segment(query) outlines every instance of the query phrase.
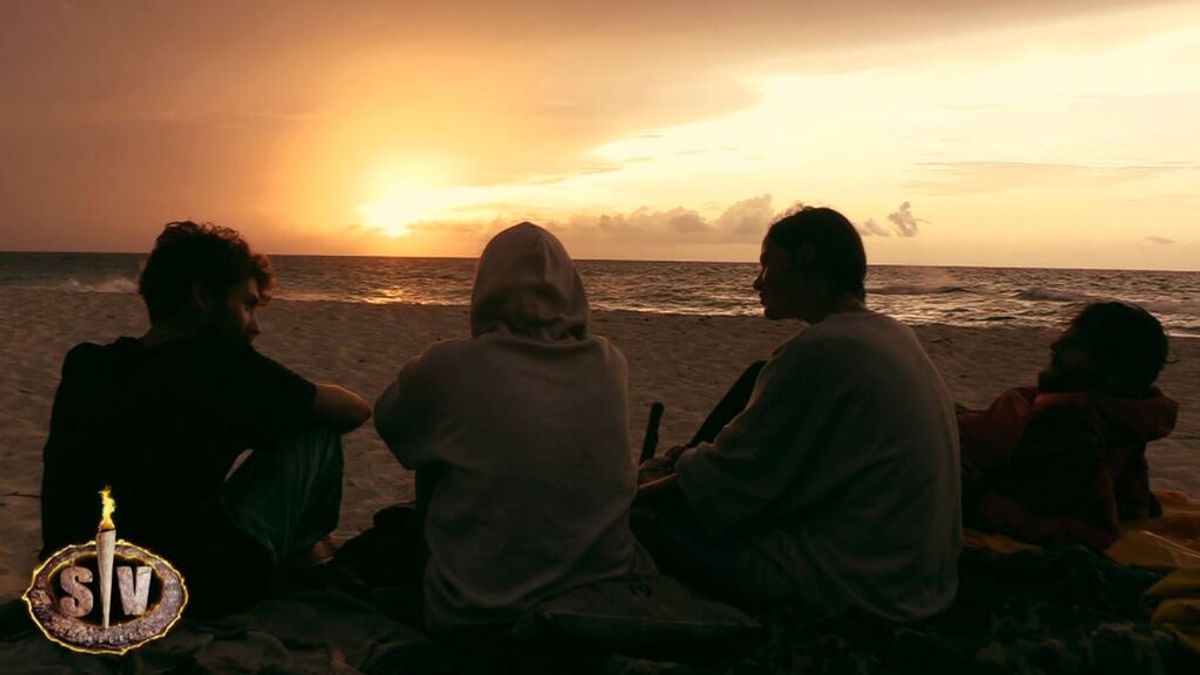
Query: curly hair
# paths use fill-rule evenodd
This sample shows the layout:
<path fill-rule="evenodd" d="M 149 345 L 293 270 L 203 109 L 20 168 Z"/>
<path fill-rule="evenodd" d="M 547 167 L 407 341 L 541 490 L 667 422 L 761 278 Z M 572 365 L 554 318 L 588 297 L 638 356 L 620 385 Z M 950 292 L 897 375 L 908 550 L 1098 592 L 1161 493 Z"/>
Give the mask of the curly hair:
<path fill-rule="evenodd" d="M 1111 301 L 1094 303 L 1085 307 L 1071 322 L 1076 338 L 1102 371 L 1110 373 L 1134 388 L 1144 388 L 1152 385 L 1168 361 L 1168 337 L 1160 321 L 1142 307 L 1129 303 Z"/>
<path fill-rule="evenodd" d="M 252 278 L 257 282 L 262 302 L 266 302 L 274 282 L 274 274 L 269 260 L 265 255 L 253 252 L 239 233 L 230 228 L 188 221 L 166 223 L 141 271 L 138 290 L 144 301 L 152 324 L 174 317 L 190 300 L 195 285 L 213 297 L 225 297 L 233 286 Z"/>

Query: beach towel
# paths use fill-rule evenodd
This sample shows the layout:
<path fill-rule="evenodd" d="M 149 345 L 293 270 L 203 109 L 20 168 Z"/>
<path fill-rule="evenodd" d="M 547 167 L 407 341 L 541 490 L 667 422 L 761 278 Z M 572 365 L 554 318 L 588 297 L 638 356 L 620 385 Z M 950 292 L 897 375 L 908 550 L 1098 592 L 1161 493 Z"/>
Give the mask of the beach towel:
<path fill-rule="evenodd" d="M 959 563 L 959 593 L 949 610 L 920 622 L 891 622 L 860 612 L 836 616 L 818 615 L 799 607 L 781 607 L 753 616 L 763 627 L 760 637 L 749 645 L 693 663 L 668 663 L 601 655 L 607 673 L 739 674 L 954 673 L 1099 673 L 1153 675 L 1200 673 L 1200 656 L 1185 647 L 1179 632 L 1153 621 L 1144 598 L 1148 590 L 1163 597 L 1187 599 L 1180 593 L 1195 576 L 1166 577 L 1153 571 L 1122 566 L 1081 546 L 1054 549 L 1032 548 L 1004 554 L 978 547 L 965 547 Z M 352 594 L 335 588 L 301 594 L 256 606 L 227 619 L 203 623 L 185 619 L 176 632 L 118 660 L 75 654 L 46 641 L 25 619 L 16 631 L 9 620 L 0 625 L 0 673 L 224 672 L 353 673 L 446 672 L 455 655 L 480 647 L 469 640 L 449 645 L 433 641 Z M 0 607 L 0 617 L 25 615 L 23 605 Z M 583 651 L 577 651 L 574 670 L 527 670 L 522 672 L 581 672 Z M 1170 618 L 1178 605 L 1161 604 L 1159 619 Z"/>
<path fill-rule="evenodd" d="M 1117 541 L 1104 550 L 1104 554 L 1118 564 L 1145 568 L 1167 573 L 1181 568 L 1200 567 L 1200 500 L 1193 500 L 1184 493 L 1173 491 L 1154 491 L 1155 496 L 1162 505 L 1163 513 L 1159 517 L 1126 521 L 1120 525 L 1120 534 Z M 1003 553 L 1034 549 L 1040 547 L 1002 534 L 987 532 L 968 528 L 964 533 L 964 544 Z"/>
<path fill-rule="evenodd" d="M 1153 624 L 1142 602 L 1143 593 L 1162 576 L 1154 572 L 1124 567 L 1081 546 L 1047 549 L 1031 547 L 1008 554 L 971 546 L 964 549 L 960 562 L 958 595 L 949 610 L 921 622 L 896 623 L 859 613 L 837 616 L 814 616 L 790 607 L 760 617 L 768 637 L 750 652 L 712 672 L 763 673 L 1097 673 L 1125 674 L 1194 673 L 1200 664 L 1194 653 L 1182 647 L 1179 637 L 1169 629 Z"/>

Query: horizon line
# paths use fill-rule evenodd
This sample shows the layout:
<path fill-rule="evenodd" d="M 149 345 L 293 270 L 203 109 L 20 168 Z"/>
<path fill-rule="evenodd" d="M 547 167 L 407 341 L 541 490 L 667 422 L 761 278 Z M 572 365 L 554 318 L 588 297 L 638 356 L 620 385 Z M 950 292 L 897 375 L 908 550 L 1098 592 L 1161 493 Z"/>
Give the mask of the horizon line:
<path fill-rule="evenodd" d="M 1067 271 L 1164 272 L 1171 273 L 1200 273 L 1200 268 L 1190 269 L 1165 269 L 1110 267 L 1052 267 L 1029 265 L 1000 265 L 948 263 L 868 263 L 868 267 L 930 267 L 956 269 L 1003 269 L 1026 270 Z M 367 258 L 433 260 L 476 260 L 479 256 L 407 255 L 297 253 L 265 253 L 269 258 L 298 257 L 321 258 Z M 677 263 L 737 264 L 757 265 L 757 261 L 751 260 L 667 259 L 634 258 L 599 258 L 571 257 L 576 262 L 622 262 Z M 86 255 L 148 255 L 150 251 L 103 251 L 8 249 L 0 249 L 0 254 L 63 254 Z"/>

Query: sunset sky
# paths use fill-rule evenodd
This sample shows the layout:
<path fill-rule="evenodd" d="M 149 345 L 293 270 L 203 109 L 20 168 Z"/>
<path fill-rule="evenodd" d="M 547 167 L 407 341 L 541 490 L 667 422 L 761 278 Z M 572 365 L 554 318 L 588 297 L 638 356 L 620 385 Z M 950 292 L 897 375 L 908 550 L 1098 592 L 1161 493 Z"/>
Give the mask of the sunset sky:
<path fill-rule="evenodd" d="M 840 2 L 453 2 L 165 2 L 1 0 L 0 8 L 0 250 L 143 251 L 168 220 L 195 219 L 235 226 L 266 253 L 474 256 L 491 232 L 523 218 L 552 227 L 577 258 L 755 260 L 764 226 L 797 202 L 838 207 L 863 229 L 872 263 L 1200 270 L 1200 2 L 847 0 Z"/>

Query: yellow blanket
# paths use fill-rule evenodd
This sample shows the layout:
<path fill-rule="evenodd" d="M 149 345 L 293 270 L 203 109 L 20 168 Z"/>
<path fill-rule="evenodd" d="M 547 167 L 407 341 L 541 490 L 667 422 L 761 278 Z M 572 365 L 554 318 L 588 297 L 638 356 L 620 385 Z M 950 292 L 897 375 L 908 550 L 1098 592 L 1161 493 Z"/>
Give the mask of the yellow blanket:
<path fill-rule="evenodd" d="M 1164 571 L 1200 566 L 1200 500 L 1191 499 L 1184 493 L 1172 491 L 1158 491 L 1156 495 L 1163 508 L 1163 516 L 1156 518 L 1122 522 L 1122 536 L 1104 553 L 1117 562 Z"/>
<path fill-rule="evenodd" d="M 1103 552 L 1110 558 L 1123 565 L 1137 566 L 1169 573 L 1177 569 L 1200 567 L 1200 501 L 1189 498 L 1186 494 L 1173 491 L 1159 491 L 1156 495 L 1163 507 L 1163 516 L 1156 518 L 1122 522 L 1120 539 Z M 1002 535 L 966 530 L 964 544 L 1004 553 L 1037 547 Z"/>
<path fill-rule="evenodd" d="M 1163 490 L 1155 493 L 1163 507 L 1163 515 L 1158 518 L 1122 522 L 1120 539 L 1103 552 L 1106 556 L 1123 565 L 1142 567 L 1169 573 L 1146 592 L 1145 597 L 1159 601 L 1151 617 L 1152 623 L 1171 629 L 1179 636 L 1181 645 L 1200 655 L 1200 500 L 1193 500 L 1183 493 Z M 966 530 L 964 540 L 965 545 L 985 548 L 1001 553 L 1008 553 L 1037 547 L 1005 536 Z"/>
<path fill-rule="evenodd" d="M 1200 567 L 1183 568 L 1168 575 L 1146 591 L 1145 597 L 1157 599 L 1158 605 L 1151 617 L 1152 623 L 1172 629 L 1179 637 L 1182 644 L 1195 653 L 1200 654 Z"/>

